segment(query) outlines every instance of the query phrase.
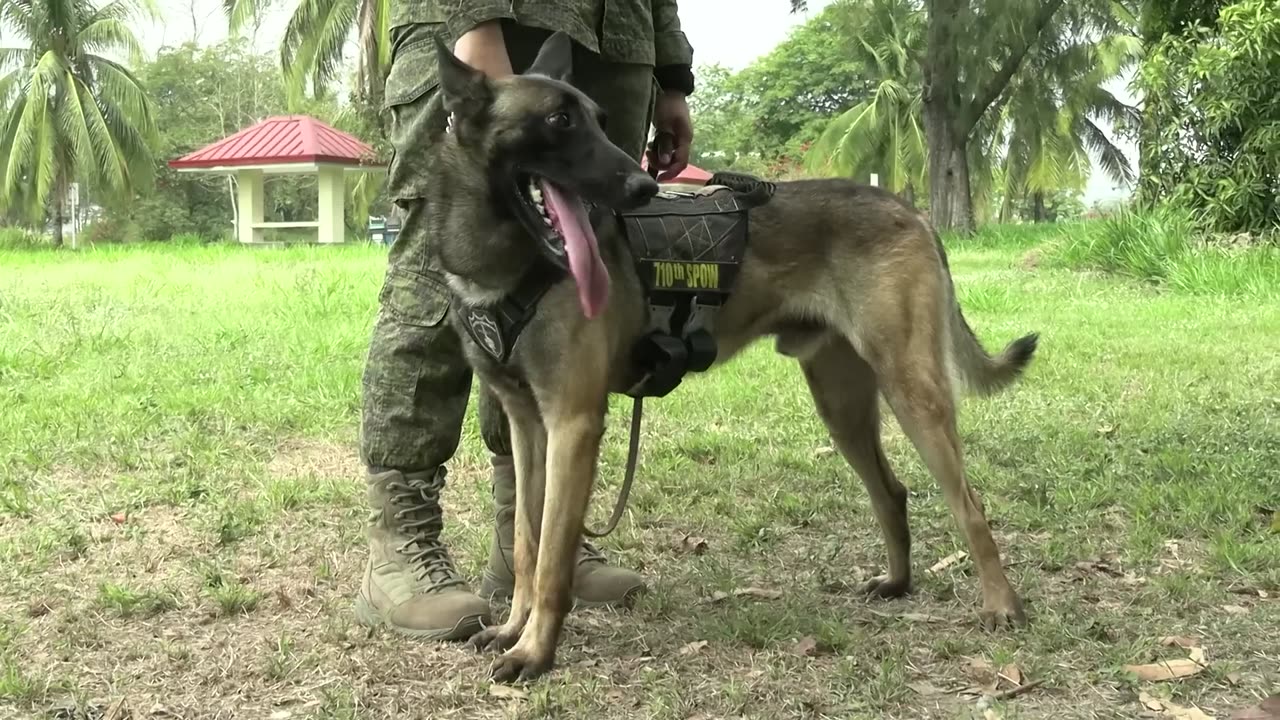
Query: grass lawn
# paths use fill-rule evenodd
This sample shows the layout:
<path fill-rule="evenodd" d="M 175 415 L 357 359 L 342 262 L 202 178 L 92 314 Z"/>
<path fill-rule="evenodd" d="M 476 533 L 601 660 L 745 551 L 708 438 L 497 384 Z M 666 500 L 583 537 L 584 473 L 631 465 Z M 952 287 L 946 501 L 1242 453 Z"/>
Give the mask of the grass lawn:
<path fill-rule="evenodd" d="M 1046 233 L 997 231 L 951 246 L 952 267 L 967 316 L 992 351 L 1025 331 L 1041 331 L 1041 350 L 1021 385 L 996 398 L 964 400 L 961 419 L 968 464 L 1032 620 L 1025 630 L 990 635 L 977 627 L 977 581 L 970 562 L 938 563 L 964 547 L 937 486 L 890 419 L 886 452 L 911 493 L 918 592 L 893 602 L 867 602 L 852 589 L 884 563 L 882 543 L 861 484 L 831 448 L 796 367 L 764 343 L 722 370 L 648 405 L 639 480 L 627 518 L 604 545 L 615 562 L 645 571 L 655 589 L 631 612 L 576 612 L 565 631 L 557 672 L 523 691 L 493 690 L 485 680 L 490 657 L 362 629 L 350 610 L 363 565 L 364 488 L 355 449 L 362 363 L 385 259 L 377 248 L 106 248 L 81 253 L 0 253 L 0 717 L 267 718 L 499 717 L 564 718 L 1177 718 L 1168 702 L 1224 719 L 1280 687 L 1280 286 L 1226 295 L 1164 291 L 1146 283 L 1050 268 L 1035 246 Z M 491 532 L 485 460 L 471 419 L 446 492 L 447 532 L 464 573 L 477 579 Z M 599 526 L 615 496 L 625 455 L 625 401 L 617 399 L 592 521 Z M 1124 667 L 1190 657 L 1194 674 L 1171 682 L 1144 682 Z M 1031 681 L 1041 684 L 1013 697 L 981 698 Z M 780 595 L 733 594 L 754 586 Z"/>

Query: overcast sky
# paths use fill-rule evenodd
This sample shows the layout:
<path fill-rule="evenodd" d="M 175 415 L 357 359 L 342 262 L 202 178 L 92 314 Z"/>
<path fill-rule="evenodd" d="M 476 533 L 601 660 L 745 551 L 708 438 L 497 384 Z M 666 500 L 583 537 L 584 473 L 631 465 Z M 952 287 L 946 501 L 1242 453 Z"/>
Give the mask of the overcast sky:
<path fill-rule="evenodd" d="M 683 0 L 680 5 L 681 21 L 695 52 L 695 63 L 719 63 L 739 70 L 780 43 L 794 27 L 828 4 L 830 0 L 810 0 L 808 14 L 790 14 L 788 0 Z M 202 44 L 216 43 L 227 36 L 220 0 L 158 0 L 162 20 L 142 30 L 142 42 L 151 54 L 164 45 L 176 45 L 193 39 Z M 255 44 L 261 51 L 274 53 L 294 0 L 277 0 L 278 9 L 265 19 L 255 36 Z M 1085 202 L 1123 195 L 1101 173 L 1095 172 L 1086 189 Z M 1136 160 L 1136 148 L 1122 143 L 1131 160 Z M 1129 99 L 1126 92 L 1121 98 Z"/>

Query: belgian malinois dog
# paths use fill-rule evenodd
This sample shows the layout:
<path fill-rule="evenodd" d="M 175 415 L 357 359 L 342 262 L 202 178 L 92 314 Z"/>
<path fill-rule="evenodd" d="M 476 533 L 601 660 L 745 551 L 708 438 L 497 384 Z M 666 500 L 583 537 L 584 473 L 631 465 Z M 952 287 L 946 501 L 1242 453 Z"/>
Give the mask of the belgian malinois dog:
<path fill-rule="evenodd" d="M 571 581 L 596 471 L 609 393 L 626 392 L 633 375 L 631 350 L 646 329 L 648 307 L 629 247 L 615 222 L 591 221 L 585 203 L 625 212 L 647 204 L 660 188 L 637 161 L 606 139 L 600 107 L 571 84 L 571 44 L 566 35 L 554 34 L 525 74 L 493 80 L 463 63 L 438 42 L 440 96 L 450 119 L 433 144 L 427 219 L 443 273 L 455 297 L 451 316 L 473 369 L 509 415 L 517 479 L 514 545 L 515 585 L 509 619 L 472 637 L 474 646 L 501 653 L 490 670 L 498 681 L 535 678 L 551 669 L 565 616 L 572 606 Z M 966 479 L 956 421 L 956 384 L 985 395 L 1014 382 L 1036 351 L 1035 333 L 1014 341 L 996 358 L 986 353 L 960 313 L 942 245 L 923 216 L 886 191 L 839 178 L 777 183 L 773 200 L 749 211 L 751 235 L 732 296 L 719 312 L 715 330 L 719 365 L 758 338 L 774 336 L 779 353 L 797 358 L 821 417 L 841 454 L 864 483 L 887 544 L 888 572 L 865 585 L 869 596 L 894 597 L 910 592 L 912 576 L 906 490 L 897 480 L 881 447 L 878 393 L 882 394 L 939 484 L 976 563 L 983 599 L 981 621 L 989 628 L 1026 622 L 1021 602 L 1005 575 L 980 499 Z M 465 333 L 459 317 L 467 307 L 493 305 L 509 294 L 547 253 L 563 255 L 566 270 L 546 293 L 505 363 L 496 361 Z"/>

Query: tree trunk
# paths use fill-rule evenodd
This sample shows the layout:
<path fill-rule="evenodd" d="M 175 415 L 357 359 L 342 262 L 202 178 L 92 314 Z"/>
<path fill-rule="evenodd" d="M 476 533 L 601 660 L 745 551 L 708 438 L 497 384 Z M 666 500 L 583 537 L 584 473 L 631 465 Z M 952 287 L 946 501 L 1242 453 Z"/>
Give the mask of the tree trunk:
<path fill-rule="evenodd" d="M 1046 221 L 1047 217 L 1045 202 L 1045 197 L 1043 191 L 1035 191 L 1033 194 L 1033 221 L 1036 223 L 1041 223 Z"/>
<path fill-rule="evenodd" d="M 360 49 L 359 54 L 357 77 L 357 93 L 361 100 L 374 107 L 381 107 L 384 91 L 384 80 L 380 63 L 379 30 L 378 0 L 361 0 L 359 12 L 358 31 Z"/>
<path fill-rule="evenodd" d="M 63 247 L 64 241 L 63 237 L 64 213 L 64 194 L 61 189 L 61 184 L 59 183 L 54 201 L 54 216 L 53 247 L 58 248 Z"/>
<path fill-rule="evenodd" d="M 931 221 L 937 228 L 956 230 L 966 234 L 973 232 L 974 223 L 969 170 L 965 141 L 954 136 L 947 117 L 935 111 L 930 113 L 926 107 L 926 130 L 929 144 L 930 212 Z"/>
<path fill-rule="evenodd" d="M 1064 0 L 1042 0 L 1026 34 L 1020 37 L 1010 38 L 1008 54 L 993 74 L 967 97 L 961 96 L 959 43 L 965 42 L 963 32 L 981 32 L 978 28 L 966 27 L 973 19 L 967 0 L 926 0 L 926 50 L 922 67 L 924 79 L 923 106 L 929 157 L 930 191 L 930 217 L 935 227 L 969 233 L 975 229 L 967 148 L 975 126 L 1004 90 L 1028 51 Z M 971 78 L 968 85 L 976 85 Z"/>
<path fill-rule="evenodd" d="M 973 126 L 959 129 L 958 124 L 966 122 L 959 81 L 959 58 L 956 34 L 963 5 L 962 0 L 928 0 L 927 46 L 923 69 L 924 79 L 923 107 L 928 153 L 930 220 L 938 229 L 950 229 L 968 233 L 973 230 L 973 216 L 969 172 L 966 149 L 968 136 Z"/>

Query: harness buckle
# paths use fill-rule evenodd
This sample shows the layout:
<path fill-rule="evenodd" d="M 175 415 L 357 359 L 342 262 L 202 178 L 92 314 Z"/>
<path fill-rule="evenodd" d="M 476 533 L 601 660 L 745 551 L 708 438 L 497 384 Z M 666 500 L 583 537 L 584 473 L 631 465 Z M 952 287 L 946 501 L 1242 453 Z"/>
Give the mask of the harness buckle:
<path fill-rule="evenodd" d="M 658 331 L 652 331 L 642 338 L 633 348 L 633 362 L 639 367 L 649 369 L 626 393 L 633 397 L 664 397 L 679 385 L 688 366 L 689 352 L 684 341 L 669 334 Z"/>

